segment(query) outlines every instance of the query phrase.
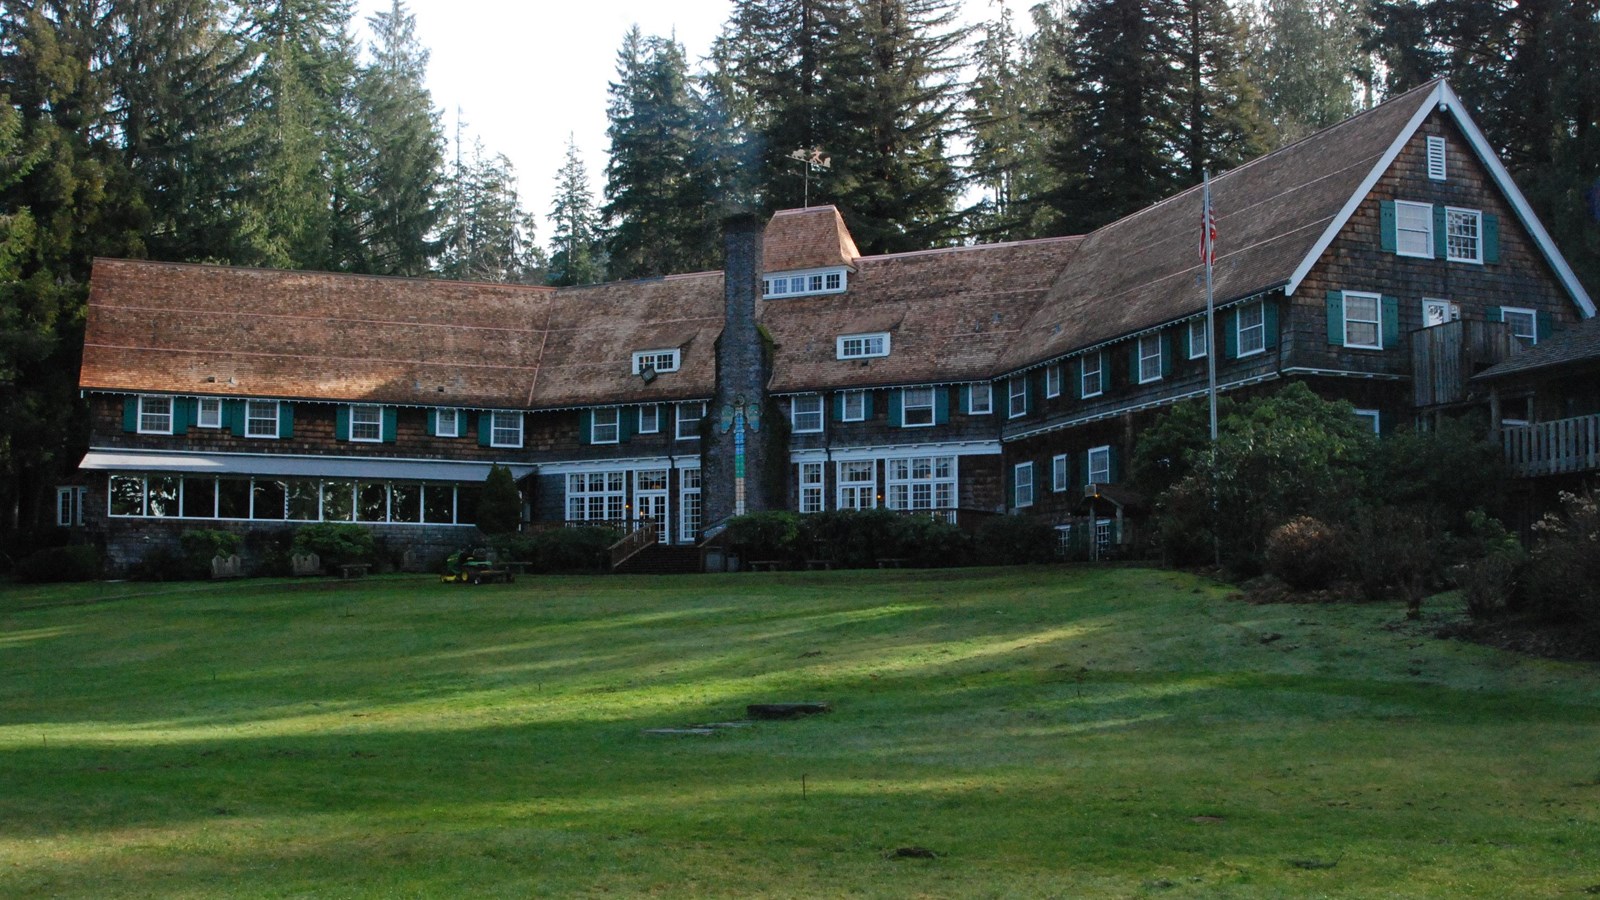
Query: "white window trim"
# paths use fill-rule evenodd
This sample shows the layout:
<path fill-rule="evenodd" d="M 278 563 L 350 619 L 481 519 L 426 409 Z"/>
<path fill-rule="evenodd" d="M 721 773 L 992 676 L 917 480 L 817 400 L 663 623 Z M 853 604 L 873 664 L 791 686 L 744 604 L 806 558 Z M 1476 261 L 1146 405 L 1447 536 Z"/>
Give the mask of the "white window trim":
<path fill-rule="evenodd" d="M 780 298 L 823 295 L 844 293 L 848 287 L 848 269 L 841 267 L 826 268 L 764 273 L 762 286 L 764 298 Z M 802 290 L 791 290 L 792 278 L 801 277 L 807 281 Z M 820 277 L 823 285 L 817 288 L 811 287 L 811 282 L 814 277 Z M 835 287 L 827 287 L 829 276 L 837 276 L 837 283 Z M 781 279 L 784 283 L 783 290 L 773 290 L 774 283 Z"/>
<path fill-rule="evenodd" d="M 195 427 L 202 428 L 218 429 L 222 427 L 222 398 L 197 398 Z M 209 412 L 213 414 L 211 420 L 207 421 L 208 403 L 210 405 Z"/>
<path fill-rule="evenodd" d="M 1110 445 L 1102 445 L 1088 449 L 1086 459 L 1086 472 L 1087 484 L 1110 484 Z M 1102 477 L 1096 478 L 1097 471 Z"/>
<path fill-rule="evenodd" d="M 632 356 L 632 374 L 640 376 L 647 365 L 659 374 L 674 372 L 679 370 L 681 362 L 681 354 L 679 349 L 674 348 L 639 351 L 634 352 Z"/>
<path fill-rule="evenodd" d="M 1052 399 L 1060 396 L 1061 392 L 1062 378 L 1061 366 L 1056 364 L 1045 367 L 1045 395 L 1047 399 Z"/>
<path fill-rule="evenodd" d="M 434 416 L 436 437 L 457 438 L 461 436 L 461 429 L 462 415 L 461 410 L 453 408 L 446 409 L 436 409 Z M 450 427 L 448 431 L 444 427 L 444 416 L 448 412 Z"/>
<path fill-rule="evenodd" d="M 933 427 L 936 423 L 937 417 L 937 402 L 936 389 L 931 387 L 905 388 L 901 390 L 901 426 L 907 428 Z M 926 409 L 928 422 L 911 422 L 909 414 L 913 408 L 919 410 Z M 913 405 L 911 401 L 912 394 L 920 394 L 926 392 L 927 402 Z"/>
<path fill-rule="evenodd" d="M 674 406 L 675 428 L 675 440 L 700 440 L 700 423 L 708 412 L 708 404 L 702 401 L 677 402 Z M 700 406 L 701 415 L 691 419 L 684 416 L 685 407 Z M 689 433 L 685 435 L 685 425 L 691 425 Z"/>
<path fill-rule="evenodd" d="M 1440 136 L 1427 136 L 1426 141 L 1426 153 L 1427 169 L 1429 180 L 1445 182 L 1448 178 L 1447 147 L 1445 139 Z"/>
<path fill-rule="evenodd" d="M 1105 388 L 1103 350 L 1091 355 L 1084 356 L 1080 365 L 1080 397 L 1086 399 L 1101 396 Z M 1092 358 L 1094 362 L 1093 375 L 1096 387 L 1092 393 L 1088 389 L 1088 383 L 1091 375 L 1091 371 L 1088 363 Z"/>
<path fill-rule="evenodd" d="M 490 446 L 497 448 L 519 448 L 523 446 L 524 438 L 524 419 L 521 412 L 501 411 L 490 411 Z M 514 417 L 516 437 L 515 442 L 506 442 L 499 440 L 498 433 L 503 430 L 513 430 L 500 424 L 502 416 Z"/>
<path fill-rule="evenodd" d="M 1484 216 L 1482 210 L 1445 206 L 1445 224 L 1446 232 L 1445 236 L 1446 256 L 1447 261 L 1482 265 L 1485 239 L 1484 230 Z M 1473 217 L 1477 224 L 1476 228 L 1475 255 L 1471 257 L 1453 255 L 1450 245 L 1450 218 L 1452 214 L 1464 215 Z"/>
<path fill-rule="evenodd" d="M 1383 350 L 1383 302 L 1381 294 L 1355 291 L 1344 291 L 1342 305 L 1342 346 L 1353 349 Z M 1349 328 L 1351 322 L 1350 309 L 1350 299 L 1353 297 L 1372 300 L 1375 313 L 1375 343 L 1371 345 L 1351 342 Z M 1369 320 L 1355 320 L 1363 323 Z"/>
<path fill-rule="evenodd" d="M 1052 457 L 1052 491 L 1057 493 L 1069 490 L 1070 473 L 1067 454 L 1058 454 Z"/>
<path fill-rule="evenodd" d="M 797 474 L 799 501 L 797 508 L 801 515 L 825 511 L 825 463 L 820 461 L 799 463 Z M 813 505 L 814 509 L 807 509 L 808 505 Z"/>
<path fill-rule="evenodd" d="M 866 401 L 867 395 L 865 391 L 844 391 L 841 396 L 841 421 L 848 422 L 861 422 L 866 420 Z"/>
<path fill-rule="evenodd" d="M 820 433 L 824 430 L 825 412 L 825 405 L 820 394 L 795 395 L 791 400 L 791 425 L 792 433 L 799 434 Z M 815 427 L 801 427 L 801 416 L 809 417 L 815 416 Z M 815 403 L 815 409 L 801 410 L 802 402 L 809 404 Z"/>
<path fill-rule="evenodd" d="M 993 395 L 992 384 L 988 383 L 971 384 L 969 388 L 968 415 L 993 415 Z M 983 402 L 981 410 L 979 402 L 980 394 Z"/>
<path fill-rule="evenodd" d="M 244 428 L 244 436 L 248 439 L 278 439 L 281 429 L 281 412 L 280 401 L 246 400 L 241 414 L 245 417 Z M 272 430 L 270 434 L 263 433 L 257 434 L 252 432 L 250 425 L 254 421 L 265 421 L 267 417 L 255 417 L 251 415 L 251 409 L 253 405 L 270 405 L 272 410 Z"/>
<path fill-rule="evenodd" d="M 1395 238 L 1396 254 L 1403 257 L 1433 259 L 1436 238 L 1433 233 L 1434 223 L 1432 204 L 1395 200 Z M 1425 237 L 1422 252 L 1407 252 L 1402 241 L 1401 209 L 1409 208 L 1421 211 Z"/>
<path fill-rule="evenodd" d="M 1193 360 L 1207 357 L 1209 351 L 1209 341 L 1210 335 L 1206 327 L 1206 319 L 1195 319 L 1189 323 L 1187 334 L 1188 350 L 1188 359 Z M 1196 339 L 1198 335 L 1201 348 L 1196 352 Z"/>
<path fill-rule="evenodd" d="M 1160 334 L 1150 334 L 1138 338 L 1136 348 L 1139 362 L 1138 383 L 1142 385 L 1160 381 L 1163 377 L 1162 371 L 1164 362 L 1163 355 L 1163 343 Z M 1155 375 L 1146 376 L 1146 363 L 1151 360 L 1155 361 Z M 1146 353 L 1147 342 L 1154 345 L 1154 354 Z"/>
<path fill-rule="evenodd" d="M 1537 311 L 1532 308 L 1501 306 L 1500 310 L 1502 322 L 1508 325 L 1512 324 L 1506 319 L 1507 314 L 1518 314 L 1526 316 L 1531 325 L 1531 335 L 1518 335 L 1513 327 L 1513 337 L 1529 339 L 1531 343 L 1536 344 L 1539 338 L 1538 331 L 1538 320 Z"/>
<path fill-rule="evenodd" d="M 1016 508 L 1032 507 L 1034 501 L 1033 462 L 1017 463 L 1014 467 L 1013 484 L 1013 503 Z M 1022 493 L 1026 487 L 1026 500 Z"/>
<path fill-rule="evenodd" d="M 1235 347 L 1237 351 L 1237 358 L 1245 358 L 1266 352 L 1266 322 L 1264 301 L 1259 301 L 1253 304 L 1246 304 L 1240 307 L 1234 317 L 1235 329 Z M 1243 349 L 1244 345 L 1244 336 L 1246 332 L 1255 329 L 1259 329 L 1262 337 L 1261 346 L 1247 351 Z M 1243 322 L 1243 314 L 1244 310 L 1253 308 L 1260 312 L 1260 323 L 1246 327 Z"/>
<path fill-rule="evenodd" d="M 1380 427 L 1381 415 L 1379 410 L 1375 409 L 1363 409 L 1359 408 L 1354 410 L 1355 415 L 1360 418 L 1366 418 L 1370 420 L 1373 434 L 1376 435 L 1380 433 Z"/>
<path fill-rule="evenodd" d="M 597 407 L 590 412 L 590 424 L 589 443 L 597 445 L 620 444 L 622 411 L 620 407 Z M 610 437 L 605 439 L 601 436 L 603 428 L 610 429 Z M 608 415 L 610 421 L 602 422 L 601 417 L 603 413 Z"/>
<path fill-rule="evenodd" d="M 883 460 L 884 472 L 884 506 L 890 510 L 924 512 L 938 510 L 953 510 L 959 505 L 959 457 L 944 455 L 934 456 L 918 455 L 914 456 L 892 456 Z M 923 477 L 917 477 L 918 464 L 925 466 L 928 474 Z M 918 487 L 926 488 L 925 495 L 918 497 Z M 946 474 L 939 475 L 940 466 L 945 468 Z M 941 487 L 944 497 L 941 503 Z"/>
<path fill-rule="evenodd" d="M 874 459 L 864 459 L 862 460 L 838 460 L 835 464 L 836 509 L 870 509 L 877 508 L 877 480 L 878 462 Z M 856 467 L 863 463 L 866 465 L 866 471 L 872 476 L 866 481 L 846 481 L 842 476 L 847 466 Z M 867 491 L 868 505 L 864 507 L 856 504 L 847 504 L 844 499 L 847 489 L 858 491 L 864 487 Z"/>
<path fill-rule="evenodd" d="M 85 522 L 85 512 L 86 488 L 82 486 L 62 486 L 57 488 L 56 521 L 57 527 L 69 528 L 83 526 Z M 64 502 L 66 506 L 66 516 L 62 515 Z"/>
<path fill-rule="evenodd" d="M 891 351 L 891 335 L 886 332 L 873 332 L 841 335 L 836 338 L 836 358 L 840 360 L 866 359 L 888 357 Z M 879 351 L 866 350 L 847 354 L 846 349 L 846 342 L 858 341 L 867 342 L 869 346 L 872 340 L 881 340 L 881 347 Z"/>
<path fill-rule="evenodd" d="M 383 439 L 383 407 L 364 404 L 350 404 L 349 409 L 349 426 L 348 439 L 353 442 L 382 443 Z M 357 424 L 372 426 L 376 426 L 376 436 L 368 437 L 357 436 Z M 364 413 L 369 411 L 376 413 L 376 422 L 357 422 L 357 412 Z"/>
<path fill-rule="evenodd" d="M 169 435 L 173 434 L 173 424 L 176 412 L 176 400 L 170 397 L 144 396 L 140 395 L 137 399 L 136 433 L 143 434 L 152 434 Z M 146 412 L 145 405 L 147 401 L 163 401 L 167 403 L 166 420 L 166 428 L 146 428 L 145 423 Z M 151 411 L 150 416 L 163 415 Z"/>
<path fill-rule="evenodd" d="M 1429 309 L 1436 307 L 1442 308 L 1445 312 L 1444 321 L 1436 324 L 1445 324 L 1449 322 L 1459 320 L 1461 316 L 1460 306 L 1449 300 L 1440 298 L 1424 298 L 1421 305 L 1422 321 L 1424 328 L 1437 326 L 1429 326 Z"/>
<path fill-rule="evenodd" d="M 697 539 L 703 520 L 701 477 L 701 470 L 699 466 L 690 466 L 679 470 L 679 491 L 678 540 L 683 543 L 691 543 Z"/>
<path fill-rule="evenodd" d="M 652 404 L 647 404 L 638 408 L 638 416 L 637 433 L 642 435 L 647 434 L 658 434 L 660 430 L 660 407 Z M 649 416 L 647 421 L 647 412 Z"/>
<path fill-rule="evenodd" d="M 1027 385 L 1026 376 L 1017 376 L 1007 380 L 1008 394 L 1008 419 L 1021 418 L 1027 414 Z"/>

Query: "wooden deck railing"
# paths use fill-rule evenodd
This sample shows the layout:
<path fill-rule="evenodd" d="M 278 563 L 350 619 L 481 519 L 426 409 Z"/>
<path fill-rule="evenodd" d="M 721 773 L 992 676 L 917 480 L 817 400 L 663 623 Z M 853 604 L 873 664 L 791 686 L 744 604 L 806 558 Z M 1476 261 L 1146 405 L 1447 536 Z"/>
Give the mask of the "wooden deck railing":
<path fill-rule="evenodd" d="M 637 522 L 638 526 L 609 548 L 611 569 L 614 570 L 629 558 L 657 543 L 657 527 L 651 522 Z"/>
<path fill-rule="evenodd" d="M 1410 333 L 1412 356 L 1414 396 L 1416 406 L 1423 408 L 1459 403 L 1470 398 L 1469 380 L 1473 375 L 1523 349 L 1507 324 L 1474 320 L 1456 320 Z"/>
<path fill-rule="evenodd" d="M 1584 416 L 1502 428 L 1502 444 L 1506 460 L 1514 475 L 1520 477 L 1531 477 L 1575 473 L 1600 469 L 1600 415 Z"/>

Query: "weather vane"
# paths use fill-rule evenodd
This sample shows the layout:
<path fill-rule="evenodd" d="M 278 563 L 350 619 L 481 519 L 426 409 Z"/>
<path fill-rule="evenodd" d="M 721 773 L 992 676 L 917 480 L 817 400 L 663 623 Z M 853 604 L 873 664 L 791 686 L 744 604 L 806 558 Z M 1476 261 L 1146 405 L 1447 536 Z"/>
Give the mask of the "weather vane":
<path fill-rule="evenodd" d="M 798 162 L 803 166 L 804 178 L 803 208 L 809 207 L 809 183 L 812 171 L 831 170 L 831 156 L 819 148 L 800 148 L 791 152 L 788 158 Z"/>

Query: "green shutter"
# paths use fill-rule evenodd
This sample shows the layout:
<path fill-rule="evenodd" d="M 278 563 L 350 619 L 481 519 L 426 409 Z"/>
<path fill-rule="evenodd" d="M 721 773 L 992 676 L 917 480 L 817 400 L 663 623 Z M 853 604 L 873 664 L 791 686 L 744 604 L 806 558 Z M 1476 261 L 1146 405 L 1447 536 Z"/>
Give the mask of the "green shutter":
<path fill-rule="evenodd" d="M 428 436 L 437 436 L 437 424 L 438 410 L 434 409 L 430 409 L 426 411 L 425 420 L 425 431 Z"/>
<path fill-rule="evenodd" d="M 125 397 L 123 408 L 123 431 L 128 432 L 136 432 L 138 427 L 138 419 L 139 397 Z"/>
<path fill-rule="evenodd" d="M 194 412 L 194 407 L 197 401 L 193 398 L 179 398 L 175 397 L 172 401 L 172 433 L 177 436 L 186 434 L 195 417 Z"/>
<path fill-rule="evenodd" d="M 285 439 L 293 437 L 294 423 L 294 409 L 293 404 L 283 400 L 278 406 L 279 432 L 279 439 Z"/>
<path fill-rule="evenodd" d="M 483 411 L 478 415 L 477 434 L 478 445 L 481 447 L 488 447 L 491 445 L 492 433 L 492 413 L 488 411 Z"/>
<path fill-rule="evenodd" d="M 1222 317 L 1224 359 L 1235 359 L 1238 355 L 1237 339 L 1238 335 L 1237 321 L 1238 315 L 1237 308 L 1228 310 Z"/>
<path fill-rule="evenodd" d="M 1129 357 L 1129 366 L 1128 371 L 1130 384 L 1138 384 L 1140 380 L 1140 339 L 1136 338 L 1131 342 Z"/>
<path fill-rule="evenodd" d="M 1099 361 L 1101 368 L 1101 386 L 1103 394 L 1109 392 L 1112 386 L 1112 368 L 1110 355 L 1102 351 L 1099 355 Z"/>
<path fill-rule="evenodd" d="M 1399 314 L 1399 303 L 1396 297 L 1385 295 L 1381 297 L 1382 341 L 1383 347 L 1387 349 L 1394 349 L 1399 347 L 1401 336 Z"/>
<path fill-rule="evenodd" d="M 1499 230 L 1498 217 L 1490 214 L 1483 214 L 1482 219 L 1483 260 L 1485 264 L 1496 264 L 1500 262 Z"/>
<path fill-rule="evenodd" d="M 934 424 L 948 424 L 950 413 L 950 388 L 936 387 L 934 391 Z"/>
<path fill-rule="evenodd" d="M 1535 342 L 1543 341 L 1554 335 L 1554 324 L 1552 315 L 1548 312 L 1540 311 L 1535 313 Z"/>
<path fill-rule="evenodd" d="M 870 421 L 873 417 L 874 413 L 873 400 L 873 392 L 869 391 L 862 392 L 863 412 L 864 419 Z"/>
<path fill-rule="evenodd" d="M 336 410 L 336 421 L 335 438 L 339 441 L 350 441 L 351 408 L 347 405 L 341 403 Z"/>
<path fill-rule="evenodd" d="M 224 402 L 224 411 L 228 421 L 230 429 L 233 435 L 241 437 L 245 436 L 246 428 L 245 402 L 240 400 L 230 400 Z"/>
<path fill-rule="evenodd" d="M 1276 302 L 1262 301 L 1264 329 L 1264 346 L 1269 349 L 1274 348 L 1278 345 L 1279 337 L 1279 308 Z"/>
<path fill-rule="evenodd" d="M 578 418 L 578 435 L 579 443 L 586 446 L 592 442 L 593 420 L 593 414 L 592 410 L 584 409 L 579 411 Z"/>
<path fill-rule="evenodd" d="M 891 390 L 889 397 L 889 409 L 888 418 L 890 427 L 903 427 L 903 390 Z"/>
<path fill-rule="evenodd" d="M 1394 201 L 1382 201 L 1380 205 L 1380 247 L 1385 252 L 1394 253 L 1398 249 L 1396 207 Z"/>
<path fill-rule="evenodd" d="M 834 417 L 835 421 L 844 421 L 845 415 L 845 392 L 839 391 L 834 394 Z"/>
<path fill-rule="evenodd" d="M 1087 363 L 1087 357 L 1081 357 L 1076 364 L 1067 366 L 1067 372 L 1072 381 L 1070 389 L 1070 396 L 1076 400 L 1081 400 L 1083 395 L 1083 383 L 1082 379 L 1083 371 Z"/>
<path fill-rule="evenodd" d="M 1107 483 L 1113 484 L 1118 483 L 1120 474 L 1119 448 L 1114 445 L 1109 445 L 1107 452 Z"/>
<path fill-rule="evenodd" d="M 384 406 L 381 410 L 381 438 L 384 443 L 395 443 L 397 439 L 397 427 L 398 411 L 396 407 Z"/>
<path fill-rule="evenodd" d="M 1448 255 L 1447 239 L 1446 232 L 1447 222 L 1446 210 L 1443 205 L 1434 205 L 1433 210 L 1433 235 L 1434 243 L 1433 254 L 1435 258 L 1446 259 Z"/>
<path fill-rule="evenodd" d="M 1161 369 L 1163 377 L 1171 377 L 1173 370 L 1174 352 L 1172 332 L 1168 330 L 1160 333 Z"/>
<path fill-rule="evenodd" d="M 624 413 L 624 409 L 618 408 L 618 435 L 619 443 L 627 443 L 636 434 L 637 416 Z"/>
<path fill-rule="evenodd" d="M 1502 308 L 1498 306 L 1491 306 L 1486 309 L 1486 321 L 1498 323 L 1504 321 Z"/>
<path fill-rule="evenodd" d="M 958 399 L 959 407 L 959 412 L 964 415 L 970 415 L 971 411 L 971 403 L 972 385 L 964 385 L 959 388 L 959 395 Z"/>
<path fill-rule="evenodd" d="M 1343 346 L 1345 342 L 1345 325 L 1343 292 L 1331 290 L 1327 292 L 1327 307 L 1326 311 L 1327 331 L 1327 343 L 1331 345 Z"/>

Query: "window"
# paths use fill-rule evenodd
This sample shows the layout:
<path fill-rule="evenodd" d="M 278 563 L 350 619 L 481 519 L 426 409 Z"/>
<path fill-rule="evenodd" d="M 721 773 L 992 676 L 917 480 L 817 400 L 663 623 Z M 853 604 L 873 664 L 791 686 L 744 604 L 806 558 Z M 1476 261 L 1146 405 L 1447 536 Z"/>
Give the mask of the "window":
<path fill-rule="evenodd" d="M 173 399 L 168 397 L 156 397 L 140 396 L 138 400 L 138 419 L 137 432 L 144 434 L 171 434 L 173 430 Z"/>
<path fill-rule="evenodd" d="M 356 442 L 382 442 L 382 408 L 374 406 L 353 405 L 350 407 L 349 420 L 350 424 L 349 439 Z"/>
<path fill-rule="evenodd" d="M 1017 418 L 1027 414 L 1027 384 L 1025 375 L 1008 379 L 1008 418 Z"/>
<path fill-rule="evenodd" d="M 521 447 L 523 443 L 523 417 L 520 412 L 495 411 L 491 412 L 491 447 Z"/>
<path fill-rule="evenodd" d="M 1061 370 L 1059 365 L 1046 366 L 1045 373 L 1045 393 L 1047 398 L 1057 398 L 1061 392 Z"/>
<path fill-rule="evenodd" d="M 1082 367 L 1080 396 L 1084 398 L 1099 396 L 1103 391 L 1102 368 L 1103 370 L 1103 351 L 1082 358 L 1081 363 Z"/>
<path fill-rule="evenodd" d="M 221 410 L 222 402 L 220 398 L 201 398 L 197 401 L 196 426 L 203 428 L 220 428 L 222 424 Z"/>
<path fill-rule="evenodd" d="M 1188 358 L 1192 360 L 1205 357 L 1209 351 L 1209 335 L 1207 331 L 1207 319 L 1202 319 L 1190 320 L 1188 327 Z"/>
<path fill-rule="evenodd" d="M 785 297 L 820 294 L 839 293 L 844 291 L 847 283 L 847 277 L 844 269 L 784 274 L 765 278 L 763 284 L 764 296 L 769 297 Z"/>
<path fill-rule="evenodd" d="M 866 421 L 867 395 L 865 391 L 851 391 L 841 394 L 841 420 L 848 422 Z"/>
<path fill-rule="evenodd" d="M 839 462 L 837 471 L 838 493 L 837 508 L 843 510 L 860 510 L 871 509 L 876 506 L 875 495 L 876 482 L 875 477 L 875 463 L 869 460 Z"/>
<path fill-rule="evenodd" d="M 639 408 L 638 413 L 638 426 L 637 430 L 639 434 L 655 434 L 660 432 L 660 407 L 656 405 L 647 405 Z"/>
<path fill-rule="evenodd" d="M 819 395 L 802 395 L 793 398 L 791 407 L 792 429 L 794 433 L 814 433 L 823 431 L 824 413 L 823 398 Z"/>
<path fill-rule="evenodd" d="M 841 360 L 885 357 L 889 355 L 890 337 L 887 333 L 875 333 L 873 334 L 847 335 L 837 337 L 837 358 Z"/>
<path fill-rule="evenodd" d="M 678 371 L 680 364 L 680 352 L 677 348 L 676 349 L 652 350 L 634 352 L 632 359 L 632 373 L 640 376 L 647 368 L 659 374 Z"/>
<path fill-rule="evenodd" d="M 420 524 L 470 524 L 474 519 L 473 502 L 475 488 L 447 483 L 417 483 L 269 477 L 235 477 L 118 474 L 110 476 L 109 512 L 112 516 L 275 521 L 351 521 Z M 461 513 L 457 519 L 458 493 Z"/>
<path fill-rule="evenodd" d="M 1433 209 L 1430 204 L 1396 201 L 1394 205 L 1396 214 L 1396 251 L 1398 255 L 1425 258 L 1434 258 Z"/>
<path fill-rule="evenodd" d="M 79 486 L 65 486 L 57 488 L 57 526 L 66 528 L 84 525 L 84 501 L 86 488 Z"/>
<path fill-rule="evenodd" d="M 1423 299 L 1422 304 L 1422 316 L 1424 328 L 1431 328 L 1461 319 L 1459 307 L 1450 301 L 1439 299 Z"/>
<path fill-rule="evenodd" d="M 1139 383 L 1144 384 L 1160 380 L 1162 376 L 1163 364 L 1162 341 L 1159 333 L 1140 337 L 1137 342 L 1138 370 Z"/>
<path fill-rule="evenodd" d="M 566 520 L 578 522 L 599 521 L 622 521 L 626 516 L 625 474 L 622 470 L 605 472 L 575 473 L 567 475 L 566 508 Z"/>
<path fill-rule="evenodd" d="M 680 470 L 680 518 L 679 541 L 691 544 L 698 539 L 702 521 L 701 490 L 701 468 L 695 467 Z"/>
<path fill-rule="evenodd" d="M 1354 409 L 1356 417 L 1369 420 L 1372 431 L 1375 435 L 1380 433 L 1380 414 L 1379 410 L 1371 409 Z"/>
<path fill-rule="evenodd" d="M 992 414 L 992 385 L 987 383 L 970 385 L 969 390 L 969 415 L 987 415 Z"/>
<path fill-rule="evenodd" d="M 1033 505 L 1033 466 L 1031 462 L 1016 464 L 1014 470 L 1014 505 L 1019 508 Z"/>
<path fill-rule="evenodd" d="M 823 462 L 811 462 L 799 464 L 799 481 L 800 495 L 799 512 L 803 514 L 823 512 Z"/>
<path fill-rule="evenodd" d="M 460 426 L 461 420 L 460 411 L 456 409 L 439 409 L 434 411 L 435 421 L 435 436 L 453 438 L 460 436 Z"/>
<path fill-rule="evenodd" d="M 246 424 L 244 436 L 255 438 L 277 438 L 279 433 L 279 402 L 250 400 L 245 403 Z"/>
<path fill-rule="evenodd" d="M 903 427 L 920 427 L 935 425 L 935 398 L 934 389 L 930 387 L 908 388 L 903 391 L 902 416 Z"/>
<path fill-rule="evenodd" d="M 590 443 L 597 444 L 609 444 L 620 443 L 620 426 L 621 410 L 617 407 L 606 407 L 593 410 L 591 416 Z"/>
<path fill-rule="evenodd" d="M 894 510 L 913 511 L 954 510 L 956 506 L 956 457 L 915 457 L 903 459 L 891 459 L 886 462 L 886 506 Z"/>
<path fill-rule="evenodd" d="M 1429 179 L 1436 181 L 1445 181 L 1447 177 L 1446 143 L 1444 137 L 1430 136 L 1426 140 L 1427 171 Z"/>
<path fill-rule="evenodd" d="M 1482 223 L 1482 215 L 1480 211 L 1454 208 L 1447 208 L 1445 214 L 1445 243 L 1447 260 L 1457 262 L 1483 263 Z"/>
<path fill-rule="evenodd" d="M 1264 305 L 1260 302 L 1238 308 L 1236 338 L 1239 358 L 1265 351 L 1265 322 Z"/>
<path fill-rule="evenodd" d="M 1374 294 L 1347 291 L 1343 293 L 1344 327 L 1344 346 L 1365 349 L 1382 349 L 1381 334 L 1381 296 Z"/>
<path fill-rule="evenodd" d="M 1052 491 L 1057 492 L 1063 492 L 1069 490 L 1069 477 L 1068 458 L 1066 454 L 1057 454 L 1052 459 Z"/>
<path fill-rule="evenodd" d="M 677 440 L 698 440 L 700 436 L 700 424 L 706 413 L 707 405 L 706 401 L 693 401 L 676 404 L 676 430 L 675 435 Z"/>
<path fill-rule="evenodd" d="M 1537 316 L 1535 310 L 1528 308 L 1500 307 L 1501 321 L 1511 326 L 1512 334 L 1516 337 L 1532 343 L 1537 343 Z"/>
<path fill-rule="evenodd" d="M 1088 483 L 1099 485 L 1111 482 L 1111 448 L 1107 445 L 1091 448 L 1087 453 L 1087 473 Z"/>

